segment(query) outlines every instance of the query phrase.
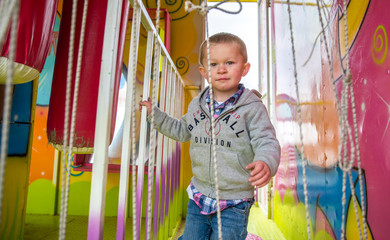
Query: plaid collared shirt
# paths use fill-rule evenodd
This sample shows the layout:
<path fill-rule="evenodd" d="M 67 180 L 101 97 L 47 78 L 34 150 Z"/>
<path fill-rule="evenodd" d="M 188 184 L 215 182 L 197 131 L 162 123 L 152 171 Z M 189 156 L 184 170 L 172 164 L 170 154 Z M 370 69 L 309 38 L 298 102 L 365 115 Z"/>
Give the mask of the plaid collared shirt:
<path fill-rule="evenodd" d="M 196 189 L 191 182 L 189 188 L 192 194 L 192 198 L 197 205 L 201 208 L 201 214 L 206 215 L 210 215 L 217 212 L 217 203 L 216 199 L 205 196 Z M 225 110 L 233 106 L 237 101 L 243 92 L 244 92 L 245 88 L 243 84 L 239 84 L 239 89 L 237 92 L 224 102 L 220 104 L 214 100 L 214 118 L 216 118 Z M 224 209 L 237 205 L 245 201 L 253 201 L 253 197 L 249 199 L 225 200 L 220 200 L 219 202 L 221 212 Z M 210 96 L 208 91 L 206 97 L 206 101 L 208 104 L 210 110 Z"/>
<path fill-rule="evenodd" d="M 218 104 L 218 102 L 214 100 L 214 118 L 216 119 L 223 111 L 228 109 L 234 105 L 242 94 L 244 92 L 245 88 L 243 84 L 239 84 L 239 90 L 228 99 L 222 103 L 220 104 Z M 210 96 L 209 91 L 208 91 L 205 99 L 208 104 L 209 108 L 210 112 L 211 111 L 210 102 Z"/>

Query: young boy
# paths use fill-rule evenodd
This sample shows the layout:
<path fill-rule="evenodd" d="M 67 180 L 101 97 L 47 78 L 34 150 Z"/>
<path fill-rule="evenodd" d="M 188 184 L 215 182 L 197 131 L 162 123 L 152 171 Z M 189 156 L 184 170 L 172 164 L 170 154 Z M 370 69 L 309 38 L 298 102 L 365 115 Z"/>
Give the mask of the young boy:
<path fill-rule="evenodd" d="M 219 194 L 221 211 L 222 233 L 223 239 L 245 239 L 247 234 L 247 225 L 250 208 L 253 202 L 254 194 L 254 186 L 261 187 L 265 186 L 276 172 L 279 164 L 280 156 L 280 146 L 264 105 L 260 99 L 261 95 L 255 90 L 246 89 L 240 82 L 241 78 L 248 73 L 250 65 L 247 61 L 247 53 L 245 44 L 239 37 L 228 33 L 219 33 L 209 37 L 210 47 L 210 57 L 211 81 L 213 89 L 215 129 L 216 140 L 215 140 L 218 171 Z M 185 240 L 218 239 L 218 231 L 216 194 L 211 129 L 210 103 L 209 86 L 189 103 L 188 112 L 180 120 L 172 118 L 155 107 L 155 113 L 154 128 L 169 137 L 181 142 L 191 141 L 190 153 L 192 165 L 193 177 L 187 190 L 190 198 L 188 206 L 184 233 L 181 238 Z M 210 83 L 208 77 L 207 44 L 206 39 L 200 47 L 200 71 L 203 77 Z M 148 116 L 152 107 L 150 101 L 141 101 L 139 106 L 147 106 Z"/>

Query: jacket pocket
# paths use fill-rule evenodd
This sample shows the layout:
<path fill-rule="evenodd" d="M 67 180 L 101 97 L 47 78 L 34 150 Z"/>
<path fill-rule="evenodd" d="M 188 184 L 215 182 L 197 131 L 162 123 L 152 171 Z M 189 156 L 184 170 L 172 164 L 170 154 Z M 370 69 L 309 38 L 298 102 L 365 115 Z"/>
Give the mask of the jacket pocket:
<path fill-rule="evenodd" d="M 228 152 L 221 151 L 217 153 L 218 177 L 218 181 L 220 189 L 228 190 L 231 189 L 236 189 L 241 186 L 248 184 L 248 179 L 250 175 L 249 171 L 245 169 L 245 168 L 240 161 L 239 157 L 236 153 Z M 213 171 L 214 173 L 214 168 Z"/>

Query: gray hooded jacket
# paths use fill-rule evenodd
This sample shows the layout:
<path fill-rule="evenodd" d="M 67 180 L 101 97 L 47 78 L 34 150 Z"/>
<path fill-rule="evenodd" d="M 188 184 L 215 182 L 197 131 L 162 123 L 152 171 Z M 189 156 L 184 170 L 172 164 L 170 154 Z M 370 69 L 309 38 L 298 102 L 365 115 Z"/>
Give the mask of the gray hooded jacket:
<path fill-rule="evenodd" d="M 275 129 L 271 123 L 266 109 L 260 98 L 260 93 L 255 90 L 245 89 L 235 105 L 224 111 L 215 121 L 216 141 L 215 139 L 218 173 L 219 195 L 220 199 L 241 199 L 254 197 L 254 189 L 248 180 L 251 172 L 244 168 L 253 161 L 263 161 L 269 166 L 272 176 L 275 176 L 280 160 L 280 146 L 275 134 Z M 155 113 L 154 128 L 163 134 L 175 140 L 182 142 L 191 141 L 190 148 L 193 175 L 192 182 L 198 191 L 209 197 L 216 198 L 215 179 L 211 132 L 210 113 L 205 97 L 208 87 L 189 103 L 188 112 L 179 120 L 169 116 L 155 107 Z"/>

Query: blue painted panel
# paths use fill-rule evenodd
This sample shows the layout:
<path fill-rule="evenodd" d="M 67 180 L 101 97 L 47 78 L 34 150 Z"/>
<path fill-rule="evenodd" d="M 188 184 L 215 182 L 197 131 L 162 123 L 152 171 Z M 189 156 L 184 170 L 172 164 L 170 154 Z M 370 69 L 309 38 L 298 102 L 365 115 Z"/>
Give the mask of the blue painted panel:
<path fill-rule="evenodd" d="M 55 24 L 54 26 L 52 38 L 52 43 L 50 49 L 50 51 L 46 59 L 44 67 L 41 72 L 39 76 L 38 91 L 37 101 L 37 105 L 44 106 L 48 106 L 49 104 L 51 92 L 53 74 L 54 70 L 55 56 L 56 52 L 57 40 L 59 33 L 60 20 L 58 16 L 56 16 Z"/>
<path fill-rule="evenodd" d="M 31 121 L 31 117 L 32 97 L 33 85 L 33 81 L 29 82 L 15 85 L 14 88 L 12 105 L 11 118 L 11 123 L 17 122 L 18 123 L 30 123 Z"/>
<path fill-rule="evenodd" d="M 23 156 L 27 155 L 28 146 L 29 140 L 29 136 L 31 125 L 30 123 L 11 123 L 10 126 L 8 151 L 8 155 L 11 156 L 17 155 L 19 156 Z M 0 130 L 0 139 L 2 135 L 2 134 Z M 2 124 L 0 124 L 0 127 L 2 127 Z"/>
<path fill-rule="evenodd" d="M 31 124 L 31 116 L 33 89 L 34 83 L 35 82 L 31 81 L 26 83 L 14 85 L 12 105 L 10 124 L 9 134 L 8 149 L 8 155 L 10 156 L 14 155 L 23 156 L 27 155 Z M 0 129 L 0 138 L 2 134 Z M 0 126 L 2 128 L 2 123 L 1 121 Z"/>

